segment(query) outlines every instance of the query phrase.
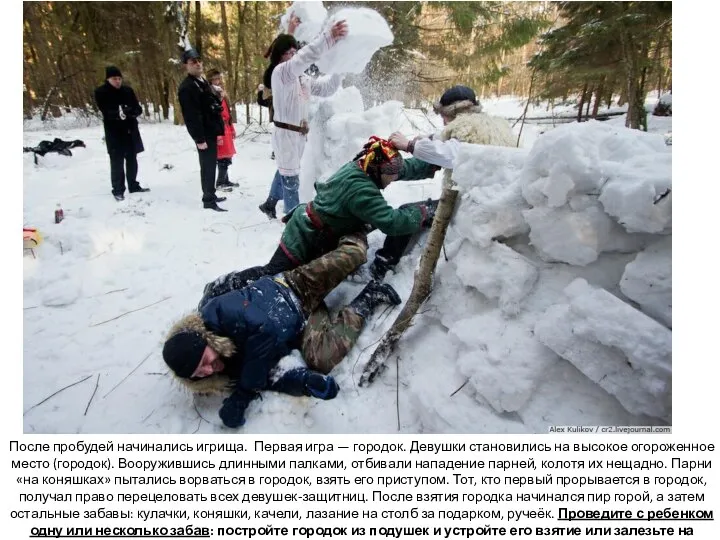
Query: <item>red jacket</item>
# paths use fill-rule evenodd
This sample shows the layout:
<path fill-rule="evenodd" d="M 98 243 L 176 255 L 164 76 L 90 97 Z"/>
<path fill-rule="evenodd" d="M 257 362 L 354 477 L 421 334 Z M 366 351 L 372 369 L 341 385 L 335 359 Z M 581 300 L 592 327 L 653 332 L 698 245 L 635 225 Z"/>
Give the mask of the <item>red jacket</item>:
<path fill-rule="evenodd" d="M 236 153 L 234 145 L 235 128 L 232 123 L 232 119 L 227 99 L 222 99 L 222 117 L 224 125 L 224 134 L 217 137 L 217 146 L 218 144 L 217 155 L 218 159 L 230 158 Z"/>

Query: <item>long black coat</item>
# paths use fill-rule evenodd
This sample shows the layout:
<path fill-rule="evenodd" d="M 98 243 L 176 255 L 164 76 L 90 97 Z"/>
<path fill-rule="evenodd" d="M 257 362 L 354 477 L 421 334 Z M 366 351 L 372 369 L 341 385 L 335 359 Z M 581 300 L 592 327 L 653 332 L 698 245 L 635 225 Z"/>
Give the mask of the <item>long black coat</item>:
<path fill-rule="evenodd" d="M 109 154 L 130 152 L 139 153 L 145 150 L 139 131 L 137 119 L 142 113 L 142 109 L 132 88 L 123 84 L 118 90 L 107 82 L 95 90 L 95 100 L 103 116 L 106 146 Z M 120 113 L 121 108 L 126 118 L 121 120 Z"/>
<path fill-rule="evenodd" d="M 222 107 L 220 99 L 213 93 L 207 81 L 188 75 L 182 82 L 178 89 L 178 98 L 187 130 L 197 145 L 224 134 L 224 123 L 221 116 Z"/>

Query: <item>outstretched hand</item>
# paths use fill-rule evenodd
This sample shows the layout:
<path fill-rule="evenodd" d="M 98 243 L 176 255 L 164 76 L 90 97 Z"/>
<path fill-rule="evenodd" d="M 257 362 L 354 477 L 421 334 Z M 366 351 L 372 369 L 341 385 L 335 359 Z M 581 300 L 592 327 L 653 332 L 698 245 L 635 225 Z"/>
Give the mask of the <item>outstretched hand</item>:
<path fill-rule="evenodd" d="M 302 23 L 301 19 L 297 16 L 293 12 L 290 17 L 290 19 L 288 23 L 288 34 L 289 34 L 293 35 L 298 26 Z"/>
<path fill-rule="evenodd" d="M 389 140 L 392 145 L 399 150 L 406 151 L 408 147 L 409 141 L 401 132 L 395 132 L 390 135 Z"/>
<path fill-rule="evenodd" d="M 347 35 L 348 31 L 348 26 L 345 20 L 340 20 L 333 25 L 330 30 L 331 36 L 333 39 L 337 40 Z"/>

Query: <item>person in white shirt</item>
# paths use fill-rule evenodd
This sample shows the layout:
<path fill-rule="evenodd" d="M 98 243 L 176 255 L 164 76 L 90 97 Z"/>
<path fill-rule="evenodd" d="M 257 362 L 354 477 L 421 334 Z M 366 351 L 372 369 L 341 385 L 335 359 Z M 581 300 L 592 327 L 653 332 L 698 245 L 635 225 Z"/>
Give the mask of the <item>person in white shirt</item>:
<path fill-rule="evenodd" d="M 440 138 L 418 136 L 411 140 L 398 132 L 392 133 L 389 139 L 398 149 L 411 153 L 414 157 L 446 169 L 453 169 L 462 142 L 500 146 L 516 146 L 516 141 L 506 121 L 483 113 L 474 91 L 468 87 L 459 85 L 448 89 L 434 106 L 435 112 L 441 115 L 445 128 Z"/>
<path fill-rule="evenodd" d="M 343 19 L 325 30 L 312 41 L 298 51 L 298 43 L 292 35 L 282 34 L 277 37 L 272 47 L 271 62 L 275 67 L 272 71 L 271 82 L 274 114 L 273 121 L 275 127 L 272 138 L 278 169 L 273 180 L 268 199 L 258 208 L 271 219 L 276 217 L 275 206 L 282 197 L 284 204 L 285 215 L 299 203 L 299 172 L 308 130 L 308 106 L 311 95 L 327 97 L 338 91 L 342 81 L 342 76 L 338 74 L 314 78 L 303 73 L 338 41 L 348 34 L 347 23 Z"/>

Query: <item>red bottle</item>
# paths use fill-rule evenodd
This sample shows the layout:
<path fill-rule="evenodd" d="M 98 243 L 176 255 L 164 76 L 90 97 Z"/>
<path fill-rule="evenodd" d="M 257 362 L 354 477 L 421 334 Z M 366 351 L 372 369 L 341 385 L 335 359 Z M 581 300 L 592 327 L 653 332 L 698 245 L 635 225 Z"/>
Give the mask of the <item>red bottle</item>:
<path fill-rule="evenodd" d="M 54 214 L 55 218 L 55 222 L 56 224 L 61 222 L 64 218 L 64 214 L 63 210 L 60 205 L 61 204 L 58 204 Z"/>

